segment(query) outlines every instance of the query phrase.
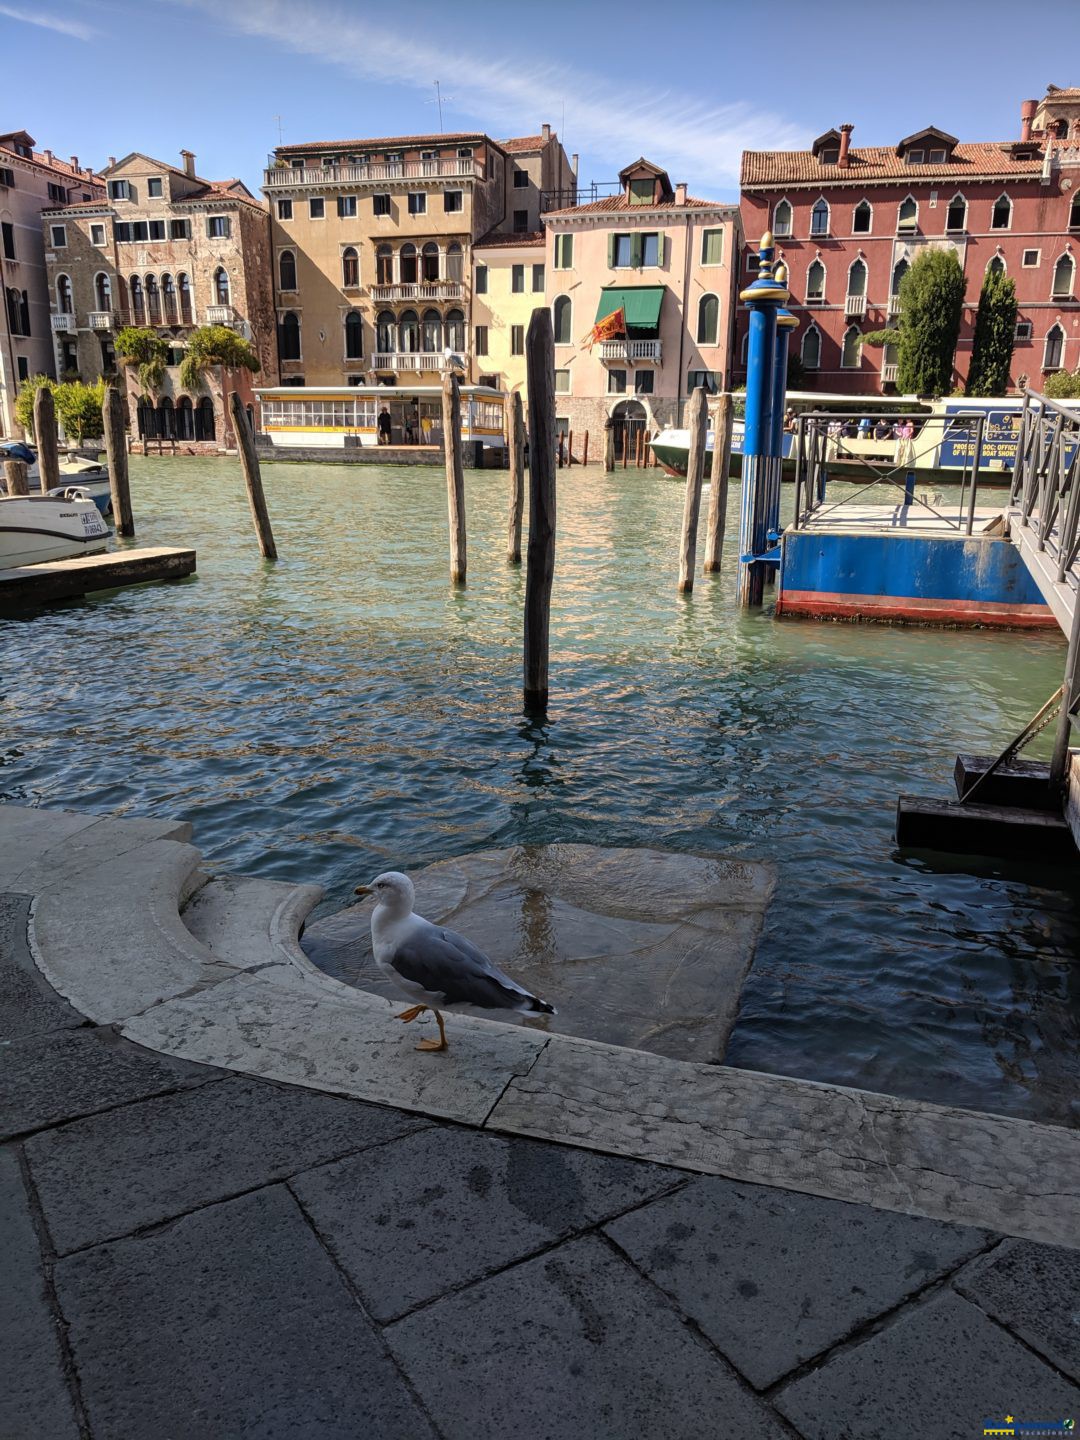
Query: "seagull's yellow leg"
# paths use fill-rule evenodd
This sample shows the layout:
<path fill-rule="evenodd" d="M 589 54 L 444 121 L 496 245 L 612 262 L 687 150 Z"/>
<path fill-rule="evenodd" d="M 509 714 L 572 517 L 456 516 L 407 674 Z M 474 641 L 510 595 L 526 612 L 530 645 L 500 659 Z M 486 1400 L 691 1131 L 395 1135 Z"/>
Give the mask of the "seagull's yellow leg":
<path fill-rule="evenodd" d="M 442 1051 L 448 1048 L 444 1023 L 441 1013 L 437 1009 L 433 1010 L 439 1028 L 440 1036 L 439 1040 L 427 1039 L 420 1042 L 416 1048 L 421 1051 L 432 1052 Z"/>
<path fill-rule="evenodd" d="M 403 1022 L 408 1023 L 413 1021 L 421 1014 L 425 1012 L 428 1007 L 421 1005 L 417 1005 L 394 1017 Z"/>

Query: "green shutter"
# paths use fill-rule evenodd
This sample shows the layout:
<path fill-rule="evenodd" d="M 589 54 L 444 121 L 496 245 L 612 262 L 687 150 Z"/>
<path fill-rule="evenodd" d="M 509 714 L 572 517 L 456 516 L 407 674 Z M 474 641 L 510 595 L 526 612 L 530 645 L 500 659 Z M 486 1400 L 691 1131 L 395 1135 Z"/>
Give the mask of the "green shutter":
<path fill-rule="evenodd" d="M 615 258 L 615 253 L 616 237 L 614 233 L 609 233 L 608 240 L 608 268 L 614 268 Z"/>
<path fill-rule="evenodd" d="M 659 232 L 657 240 L 657 266 L 662 267 L 664 263 L 666 237 L 664 232 Z"/>
<path fill-rule="evenodd" d="M 643 255 L 643 239 L 641 233 L 634 233 L 631 238 L 631 268 L 641 268 Z"/>

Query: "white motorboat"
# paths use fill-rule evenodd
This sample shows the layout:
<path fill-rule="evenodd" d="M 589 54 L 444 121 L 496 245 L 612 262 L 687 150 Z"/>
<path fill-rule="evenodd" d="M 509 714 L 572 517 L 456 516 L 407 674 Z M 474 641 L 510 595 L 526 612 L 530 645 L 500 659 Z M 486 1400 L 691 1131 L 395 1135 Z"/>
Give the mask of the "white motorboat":
<path fill-rule="evenodd" d="M 101 514 L 106 515 L 111 511 L 111 493 L 107 463 L 102 463 L 100 456 L 85 452 L 73 452 L 60 457 L 59 470 L 61 485 L 47 492 L 53 497 L 92 498 Z M 6 441 L 0 443 L 0 463 L 7 459 L 21 459 L 27 466 L 27 481 L 31 489 L 41 487 L 36 452 L 24 442 Z"/>
<path fill-rule="evenodd" d="M 4 570 L 27 565 L 68 559 L 105 550 L 111 532 L 92 499 L 71 499 L 50 496 L 0 497 L 0 569 Z"/>

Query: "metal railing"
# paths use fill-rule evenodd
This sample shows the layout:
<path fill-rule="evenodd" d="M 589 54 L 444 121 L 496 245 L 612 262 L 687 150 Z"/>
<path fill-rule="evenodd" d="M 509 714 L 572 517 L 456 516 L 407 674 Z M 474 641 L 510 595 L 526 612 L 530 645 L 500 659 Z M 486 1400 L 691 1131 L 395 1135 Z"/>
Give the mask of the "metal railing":
<path fill-rule="evenodd" d="M 264 183 L 267 188 L 275 189 L 324 184 L 355 184 L 429 178 L 471 178 L 481 180 L 485 177 L 485 168 L 480 160 L 473 158 L 452 158 L 435 160 L 294 167 L 290 165 L 275 165 L 264 171 Z"/>

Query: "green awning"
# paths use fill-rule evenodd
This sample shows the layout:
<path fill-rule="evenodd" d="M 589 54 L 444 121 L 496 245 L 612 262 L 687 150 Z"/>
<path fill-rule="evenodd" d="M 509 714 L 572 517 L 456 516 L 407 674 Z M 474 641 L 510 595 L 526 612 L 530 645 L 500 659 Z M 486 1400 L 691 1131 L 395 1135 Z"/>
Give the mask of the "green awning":
<path fill-rule="evenodd" d="M 640 338 L 657 338 L 659 320 L 665 285 L 650 286 L 610 287 L 601 290 L 596 319 L 597 323 L 620 308 L 624 308 L 628 333 Z"/>

